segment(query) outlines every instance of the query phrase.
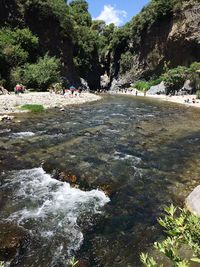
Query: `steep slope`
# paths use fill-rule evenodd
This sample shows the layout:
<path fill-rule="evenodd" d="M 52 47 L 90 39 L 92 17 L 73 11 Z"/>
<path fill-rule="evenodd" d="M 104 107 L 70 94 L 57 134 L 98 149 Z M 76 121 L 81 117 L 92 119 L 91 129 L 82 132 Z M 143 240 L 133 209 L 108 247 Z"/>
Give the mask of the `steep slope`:
<path fill-rule="evenodd" d="M 130 29 L 131 33 L 128 45 L 120 56 L 117 51 L 113 51 L 113 59 L 117 56 L 122 58 L 124 54 L 131 55 L 128 62 L 122 62 L 122 60 L 114 61 L 110 64 L 116 68 L 114 69 L 119 69 L 118 73 L 112 78 L 117 78 L 122 84 L 126 84 L 139 78 L 143 78 L 147 79 L 153 76 L 159 75 L 163 70 L 166 65 L 171 68 L 181 65 L 188 66 L 195 61 L 200 61 L 200 2 L 196 0 L 191 1 L 183 1 L 181 6 L 169 11 L 162 15 L 160 15 L 155 19 L 153 23 L 148 22 L 143 28 L 139 23 L 135 27 L 134 23 L 137 18 L 133 18 L 132 25 L 130 25 Z M 123 63 L 131 66 L 127 72 L 123 72 Z M 137 38 L 135 36 L 137 32 Z"/>

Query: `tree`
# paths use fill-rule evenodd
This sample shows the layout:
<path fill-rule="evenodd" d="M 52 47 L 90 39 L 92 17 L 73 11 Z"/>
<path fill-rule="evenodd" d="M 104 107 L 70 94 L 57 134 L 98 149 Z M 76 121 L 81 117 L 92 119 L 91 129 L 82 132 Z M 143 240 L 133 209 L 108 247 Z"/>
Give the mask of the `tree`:
<path fill-rule="evenodd" d="M 73 17 L 73 18 L 77 25 L 82 26 L 90 27 L 92 23 L 92 19 L 91 16 L 88 11 L 88 5 L 87 1 L 83 0 L 74 0 L 69 3 L 70 11 L 70 12 Z"/>
<path fill-rule="evenodd" d="M 37 53 L 38 45 L 38 38 L 32 34 L 30 30 L 26 28 L 22 29 L 18 29 L 2 28 L 0 31 L 0 67 L 2 79 L 7 81 L 6 85 L 9 86 L 9 80 L 10 72 L 12 68 L 16 68 L 17 66 L 21 66 L 26 63 L 32 61 L 35 57 Z"/>
<path fill-rule="evenodd" d="M 11 80 L 13 84 L 13 85 L 19 82 L 22 82 L 25 86 L 29 88 L 33 88 L 41 91 L 46 90 L 48 89 L 51 84 L 58 82 L 60 82 L 61 79 L 60 74 L 60 60 L 55 58 L 56 57 L 50 57 L 46 54 L 43 58 L 39 58 L 37 62 L 34 64 L 30 64 L 28 63 L 23 66 L 25 67 L 16 67 L 18 68 L 12 70 L 11 73 Z"/>

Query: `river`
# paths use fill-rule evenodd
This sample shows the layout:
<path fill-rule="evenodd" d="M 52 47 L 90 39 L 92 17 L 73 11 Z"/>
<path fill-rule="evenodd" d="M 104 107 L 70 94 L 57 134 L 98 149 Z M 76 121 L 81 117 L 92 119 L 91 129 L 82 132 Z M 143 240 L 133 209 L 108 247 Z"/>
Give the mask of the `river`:
<path fill-rule="evenodd" d="M 187 194 L 200 182 L 200 110 L 172 103 L 163 102 L 147 98 L 124 96 L 108 96 L 99 102 L 69 107 L 62 111 L 58 109 L 48 110 L 41 114 L 18 114 L 15 122 L 0 123 L 0 182 L 1 186 L 0 205 L 0 223 L 11 223 L 21 226 L 29 232 L 30 239 L 25 249 L 12 261 L 11 266 L 34 267 L 43 267 L 66 266 L 67 260 L 73 256 L 82 262 L 81 266 L 102 267 L 133 267 L 140 266 L 138 254 L 151 248 L 153 242 L 162 238 L 162 231 L 158 226 L 156 218 L 162 214 L 164 206 L 172 203 L 182 205 Z M 56 180 L 50 173 L 46 173 L 42 166 L 47 162 L 55 169 L 74 172 L 82 180 L 87 181 L 88 189 L 73 187 L 66 183 Z M 109 197 L 99 188 L 104 188 L 110 192 Z"/>

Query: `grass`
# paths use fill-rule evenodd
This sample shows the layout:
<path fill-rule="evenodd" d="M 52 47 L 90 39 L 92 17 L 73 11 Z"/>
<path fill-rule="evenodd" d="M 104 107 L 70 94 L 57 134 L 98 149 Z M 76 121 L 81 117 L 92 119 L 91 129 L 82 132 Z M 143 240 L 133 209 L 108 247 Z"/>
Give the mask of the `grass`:
<path fill-rule="evenodd" d="M 21 105 L 20 109 L 25 110 L 26 110 L 36 113 L 43 112 L 44 110 L 44 109 L 43 105 L 33 104 L 27 104 L 22 106 Z"/>

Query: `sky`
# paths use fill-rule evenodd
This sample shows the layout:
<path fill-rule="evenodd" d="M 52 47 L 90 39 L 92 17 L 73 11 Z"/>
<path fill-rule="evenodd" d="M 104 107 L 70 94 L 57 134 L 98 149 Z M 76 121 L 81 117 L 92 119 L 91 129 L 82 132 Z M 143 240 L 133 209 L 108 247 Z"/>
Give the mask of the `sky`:
<path fill-rule="evenodd" d="M 133 16 L 140 12 L 141 8 L 148 4 L 149 0 L 87 0 L 87 1 L 89 5 L 89 10 L 91 14 L 93 19 L 100 19 L 104 20 L 107 24 L 113 23 L 117 26 L 121 26 L 127 22 L 130 21 Z"/>

